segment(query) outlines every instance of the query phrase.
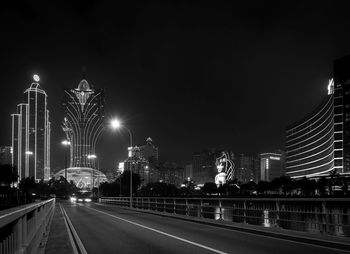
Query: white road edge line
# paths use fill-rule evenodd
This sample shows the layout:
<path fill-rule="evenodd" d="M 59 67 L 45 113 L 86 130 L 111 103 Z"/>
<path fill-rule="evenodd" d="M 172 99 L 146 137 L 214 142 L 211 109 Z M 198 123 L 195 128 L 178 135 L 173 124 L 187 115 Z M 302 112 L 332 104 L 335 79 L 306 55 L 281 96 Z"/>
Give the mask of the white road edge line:
<path fill-rule="evenodd" d="M 64 208 L 62 206 L 61 208 L 62 210 L 69 226 L 73 234 L 74 238 L 75 239 L 79 249 L 79 252 L 82 254 L 88 254 L 85 248 L 76 231 L 73 225 Z"/>
<path fill-rule="evenodd" d="M 68 232 L 69 237 L 71 245 L 73 249 L 74 254 L 79 254 L 79 253 L 74 242 L 74 240 L 71 232 L 67 223 L 67 220 L 64 214 L 61 204 L 59 204 L 61 212 L 62 212 L 63 217 L 67 232 Z"/>
<path fill-rule="evenodd" d="M 129 223 L 135 225 L 149 230 L 178 240 L 181 241 L 191 244 L 204 249 L 211 251 L 215 253 L 224 254 L 228 254 L 228 253 L 209 247 L 183 238 L 173 235 L 169 234 L 159 230 L 149 227 L 143 225 L 135 222 L 130 221 L 114 215 L 89 207 L 85 206 L 84 207 L 98 212 L 109 216 L 115 218 Z"/>

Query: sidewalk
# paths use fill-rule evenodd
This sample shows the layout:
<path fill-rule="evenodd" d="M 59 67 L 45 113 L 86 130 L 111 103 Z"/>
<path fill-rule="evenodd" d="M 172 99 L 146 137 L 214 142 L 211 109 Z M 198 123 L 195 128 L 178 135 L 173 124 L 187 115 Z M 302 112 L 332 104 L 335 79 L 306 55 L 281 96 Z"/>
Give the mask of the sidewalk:
<path fill-rule="evenodd" d="M 74 253 L 68 233 L 66 225 L 59 203 L 56 203 L 55 209 L 53 217 L 51 224 L 50 231 L 47 243 L 46 244 L 45 250 L 45 254 L 62 254 L 60 253 L 68 254 L 72 254 Z"/>

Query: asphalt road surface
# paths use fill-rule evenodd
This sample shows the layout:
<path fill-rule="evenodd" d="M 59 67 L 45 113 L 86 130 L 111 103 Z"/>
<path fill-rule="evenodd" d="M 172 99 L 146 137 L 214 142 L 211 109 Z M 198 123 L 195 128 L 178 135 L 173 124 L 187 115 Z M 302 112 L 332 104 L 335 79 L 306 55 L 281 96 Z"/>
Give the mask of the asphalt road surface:
<path fill-rule="evenodd" d="M 256 253 L 277 254 L 282 254 L 286 253 L 294 254 L 299 253 L 318 254 L 349 253 L 347 252 L 309 244 L 301 243 L 227 229 L 169 218 L 120 208 L 101 205 L 91 203 L 85 204 L 78 204 L 66 202 L 60 204 L 68 216 L 87 253 L 91 254 L 96 253 L 106 254 L 111 253 L 150 253 L 154 254 L 163 253 L 215 253 L 252 254 Z"/>

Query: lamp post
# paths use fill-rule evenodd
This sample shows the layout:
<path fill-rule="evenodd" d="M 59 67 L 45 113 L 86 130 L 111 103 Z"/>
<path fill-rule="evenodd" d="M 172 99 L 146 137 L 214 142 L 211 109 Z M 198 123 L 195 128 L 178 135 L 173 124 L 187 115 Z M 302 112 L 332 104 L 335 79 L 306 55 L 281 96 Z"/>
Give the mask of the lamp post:
<path fill-rule="evenodd" d="M 127 130 L 129 134 L 129 146 L 132 150 L 132 134 L 130 130 L 130 129 L 123 125 L 122 124 L 118 119 L 113 119 L 111 122 L 111 128 L 115 130 L 116 129 L 118 129 L 123 128 Z M 130 168 L 130 206 L 132 209 L 132 165 Z M 131 154 L 128 154 L 129 157 L 131 157 Z"/>
<path fill-rule="evenodd" d="M 94 160 L 98 157 L 94 154 L 90 154 L 92 155 L 88 155 L 87 158 L 90 160 Z M 92 169 L 92 191 L 94 187 L 94 170 L 95 170 L 93 166 Z"/>
<path fill-rule="evenodd" d="M 64 161 L 65 165 L 64 165 L 65 167 L 65 178 L 68 183 L 67 174 L 67 152 L 68 148 L 71 144 L 71 142 L 67 140 L 64 140 L 60 143 L 65 147 L 65 154 L 64 159 L 65 157 L 65 163 Z"/>

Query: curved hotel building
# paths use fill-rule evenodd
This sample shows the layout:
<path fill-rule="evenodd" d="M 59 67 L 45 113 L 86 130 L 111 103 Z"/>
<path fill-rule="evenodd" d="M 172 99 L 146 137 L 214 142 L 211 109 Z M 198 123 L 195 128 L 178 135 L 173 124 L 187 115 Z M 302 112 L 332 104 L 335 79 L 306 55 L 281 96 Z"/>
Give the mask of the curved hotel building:
<path fill-rule="evenodd" d="M 321 104 L 308 116 L 302 120 L 286 128 L 286 174 L 293 178 L 308 177 L 318 177 L 324 175 L 329 175 L 330 171 L 335 170 L 341 174 L 350 174 L 350 168 L 349 146 L 350 136 L 349 130 L 350 116 L 350 104 L 349 100 L 350 92 L 350 56 L 335 61 L 334 68 L 334 79 L 330 80 L 328 86 L 328 93 L 324 98 Z"/>

